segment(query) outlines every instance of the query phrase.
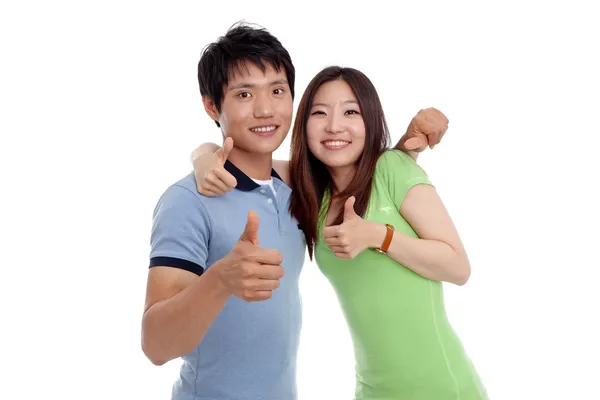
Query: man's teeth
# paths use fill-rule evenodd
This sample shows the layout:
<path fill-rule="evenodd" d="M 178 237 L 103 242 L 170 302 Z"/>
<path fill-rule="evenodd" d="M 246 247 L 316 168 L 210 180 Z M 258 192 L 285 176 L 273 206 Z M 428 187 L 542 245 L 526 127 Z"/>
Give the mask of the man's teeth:
<path fill-rule="evenodd" d="M 253 128 L 251 130 L 255 132 L 268 132 L 272 131 L 276 129 L 276 126 L 269 126 L 265 127 Z"/>
<path fill-rule="evenodd" d="M 337 147 L 343 146 L 347 144 L 349 144 L 349 142 L 345 141 L 325 141 L 324 143 L 326 146 Z"/>

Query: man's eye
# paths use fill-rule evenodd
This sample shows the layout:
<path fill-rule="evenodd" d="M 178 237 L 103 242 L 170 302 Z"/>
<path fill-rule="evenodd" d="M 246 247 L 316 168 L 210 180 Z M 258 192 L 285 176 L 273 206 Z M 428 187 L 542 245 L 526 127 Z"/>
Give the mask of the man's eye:
<path fill-rule="evenodd" d="M 247 92 L 241 92 L 243 93 L 239 93 L 238 96 L 242 98 L 247 98 L 251 97 L 251 94 Z"/>
<path fill-rule="evenodd" d="M 280 89 L 276 89 L 272 92 L 276 95 L 278 95 L 283 94 L 284 90 L 283 92 L 283 89 L 282 89 L 278 88 Z"/>

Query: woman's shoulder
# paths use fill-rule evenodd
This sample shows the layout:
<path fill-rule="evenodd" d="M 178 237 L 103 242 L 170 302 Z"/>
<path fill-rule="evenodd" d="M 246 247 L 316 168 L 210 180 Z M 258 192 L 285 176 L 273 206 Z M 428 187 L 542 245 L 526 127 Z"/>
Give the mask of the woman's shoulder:
<path fill-rule="evenodd" d="M 378 160 L 375 175 L 375 184 L 379 186 L 383 185 L 396 194 L 396 200 L 402 199 L 408 190 L 416 184 L 421 183 L 431 184 L 427 173 L 407 154 L 399 150 L 385 150 Z"/>
<path fill-rule="evenodd" d="M 381 172 L 390 171 L 403 171 L 412 169 L 416 168 L 422 171 L 422 170 L 418 165 L 415 160 L 406 153 L 400 150 L 392 149 L 387 149 L 382 153 L 377 162 L 376 171 L 383 171 Z"/>

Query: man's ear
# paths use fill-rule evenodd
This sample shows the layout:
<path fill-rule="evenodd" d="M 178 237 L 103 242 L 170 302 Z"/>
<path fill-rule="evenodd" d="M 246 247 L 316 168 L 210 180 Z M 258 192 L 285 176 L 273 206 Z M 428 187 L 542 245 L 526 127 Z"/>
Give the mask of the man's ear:
<path fill-rule="evenodd" d="M 218 122 L 219 117 L 219 113 L 215 104 L 213 100 L 206 96 L 202 96 L 202 101 L 206 112 L 209 116 L 212 119 L 216 122 Z"/>

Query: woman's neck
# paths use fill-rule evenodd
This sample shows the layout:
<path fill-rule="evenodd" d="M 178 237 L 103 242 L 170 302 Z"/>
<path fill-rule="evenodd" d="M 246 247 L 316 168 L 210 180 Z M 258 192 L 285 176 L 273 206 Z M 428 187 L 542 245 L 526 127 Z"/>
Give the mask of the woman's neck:
<path fill-rule="evenodd" d="M 354 177 L 356 173 L 357 164 L 352 164 L 352 165 L 341 167 L 328 168 L 331 179 L 333 184 L 332 187 L 332 195 L 336 195 L 346 189 Z"/>

